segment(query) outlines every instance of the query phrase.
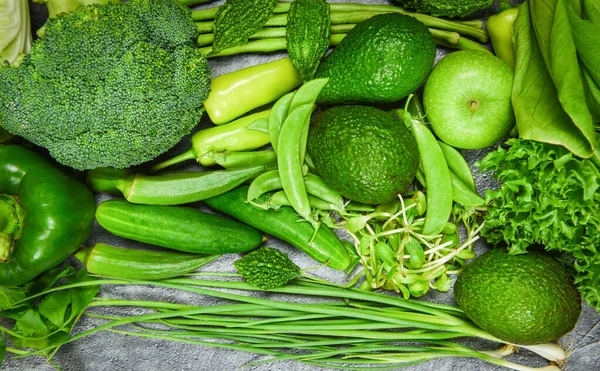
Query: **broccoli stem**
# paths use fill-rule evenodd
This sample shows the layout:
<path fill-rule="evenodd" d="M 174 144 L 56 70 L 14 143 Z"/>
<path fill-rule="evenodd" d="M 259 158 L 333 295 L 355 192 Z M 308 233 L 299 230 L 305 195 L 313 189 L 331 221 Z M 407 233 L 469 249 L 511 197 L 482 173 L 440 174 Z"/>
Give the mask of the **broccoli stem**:
<path fill-rule="evenodd" d="M 198 40 L 202 54 L 208 57 L 216 57 L 227 56 L 245 53 L 265 53 L 286 50 L 287 47 L 285 35 L 285 27 L 270 27 L 259 31 L 250 37 L 250 41 L 244 44 L 225 49 L 217 53 L 211 54 L 214 37 L 213 33 L 201 35 Z M 480 50 L 489 52 L 486 48 L 476 42 L 461 36 L 455 32 L 450 32 L 431 28 L 430 31 L 436 44 L 445 47 L 459 49 L 467 49 Z M 343 29 L 350 29 L 355 25 L 343 25 L 346 27 L 333 29 L 330 38 L 330 46 L 336 46 L 346 35 Z"/>
<path fill-rule="evenodd" d="M 377 5 L 342 3 L 330 3 L 331 11 L 331 24 L 356 24 L 378 14 L 391 13 L 398 13 L 408 15 L 414 17 L 425 24 L 428 27 L 457 32 L 463 35 L 473 37 L 482 42 L 488 42 L 488 37 L 487 32 L 483 29 L 483 22 L 478 20 L 460 21 L 454 21 L 438 18 L 428 15 L 418 13 L 408 12 L 400 7 L 388 5 Z M 218 7 L 214 7 L 203 10 L 196 10 L 192 11 L 192 18 L 196 21 L 205 21 L 203 22 L 198 22 L 198 28 L 201 33 L 209 33 L 213 31 L 214 21 L 214 16 Z M 285 26 L 287 23 L 287 12 L 289 8 L 289 3 L 279 2 L 275 8 L 274 13 L 265 26 Z"/>

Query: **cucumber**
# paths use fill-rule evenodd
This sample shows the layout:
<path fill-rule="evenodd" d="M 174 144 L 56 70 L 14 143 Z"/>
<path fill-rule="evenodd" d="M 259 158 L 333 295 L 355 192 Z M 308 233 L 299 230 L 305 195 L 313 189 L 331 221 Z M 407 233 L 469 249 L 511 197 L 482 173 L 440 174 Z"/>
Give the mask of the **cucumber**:
<path fill-rule="evenodd" d="M 229 219 L 188 207 L 132 204 L 124 200 L 108 200 L 98 206 L 96 212 L 96 219 L 101 226 L 109 232 L 118 236 L 145 243 L 186 252 L 202 254 L 225 254 L 247 252 L 259 246 L 264 241 L 261 233 L 251 227 Z"/>
<path fill-rule="evenodd" d="M 290 207 L 283 206 L 276 210 L 271 209 L 263 210 L 246 202 L 248 190 L 248 186 L 241 186 L 223 194 L 204 200 L 205 204 L 214 209 L 231 216 L 253 227 L 289 243 L 304 252 L 312 258 L 321 263 L 326 264 L 333 269 L 346 270 L 352 265 L 353 259 L 335 233 L 324 225 L 320 226 L 316 234 L 312 224 L 301 221 L 301 217 Z"/>
<path fill-rule="evenodd" d="M 156 280 L 177 277 L 194 271 L 220 257 L 220 255 L 208 255 L 192 254 L 173 251 L 156 251 L 121 248 L 97 242 L 94 246 L 80 250 L 74 256 L 83 263 L 89 273 L 115 278 L 146 280 Z"/>

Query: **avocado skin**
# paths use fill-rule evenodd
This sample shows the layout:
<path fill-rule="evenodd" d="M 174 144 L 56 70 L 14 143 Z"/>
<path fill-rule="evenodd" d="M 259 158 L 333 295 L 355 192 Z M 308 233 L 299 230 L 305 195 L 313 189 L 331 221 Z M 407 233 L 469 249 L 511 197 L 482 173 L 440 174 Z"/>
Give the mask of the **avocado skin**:
<path fill-rule="evenodd" d="M 366 20 L 354 27 L 326 58 L 316 72 L 316 78 L 329 78 L 329 82 L 320 93 L 317 102 L 326 105 L 353 104 L 380 104 L 393 102 L 402 99 L 415 90 L 424 82 L 434 63 L 436 54 L 436 45 L 427 27 L 421 22 L 410 16 L 394 13 L 377 15 Z"/>
<path fill-rule="evenodd" d="M 511 255 L 504 249 L 496 248 L 485 253 L 470 263 L 459 276 L 454 287 L 454 295 L 458 305 L 472 321 L 484 330 L 504 341 L 520 345 L 528 345 L 539 344 L 555 340 L 572 330 L 575 326 L 581 312 L 581 298 L 573 282 L 573 278 L 559 262 L 550 256 L 535 252 L 525 254 Z"/>
<path fill-rule="evenodd" d="M 415 139 L 406 127 L 392 114 L 370 106 L 352 105 L 348 106 L 335 106 L 318 113 L 311 122 L 307 144 L 307 150 L 320 176 L 333 188 L 346 198 L 368 204 L 378 204 L 393 200 L 406 190 L 414 179 L 419 163 L 419 153 Z"/>

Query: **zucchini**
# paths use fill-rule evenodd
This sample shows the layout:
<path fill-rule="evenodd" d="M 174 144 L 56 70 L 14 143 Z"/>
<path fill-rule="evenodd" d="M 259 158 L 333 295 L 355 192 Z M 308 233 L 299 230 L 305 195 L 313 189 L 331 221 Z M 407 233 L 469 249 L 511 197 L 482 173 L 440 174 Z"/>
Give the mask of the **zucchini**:
<path fill-rule="evenodd" d="M 156 280 L 177 277 L 194 271 L 220 257 L 220 255 L 202 255 L 171 251 L 157 251 L 122 248 L 111 246 L 99 242 L 93 246 L 80 250 L 74 256 L 83 263 L 89 273 L 115 278 L 146 280 Z"/>
<path fill-rule="evenodd" d="M 276 210 L 264 210 L 246 202 L 248 190 L 248 186 L 241 186 L 237 188 L 217 196 L 204 200 L 205 204 L 214 209 L 231 216 L 255 228 L 289 243 L 302 251 L 317 261 L 337 270 L 346 270 L 352 265 L 353 259 L 335 233 L 324 225 L 320 226 L 316 232 L 311 223 L 301 221 L 301 217 L 290 207 L 283 206 Z M 259 203 L 267 200 L 259 198 Z M 268 197 L 264 194 L 261 198 Z"/>
<path fill-rule="evenodd" d="M 132 204 L 124 200 L 108 200 L 98 206 L 96 212 L 96 219 L 101 226 L 109 232 L 118 236 L 145 243 L 186 252 L 202 254 L 225 254 L 247 252 L 259 246 L 264 241 L 261 233 L 251 227 L 229 219 L 188 207 Z"/>

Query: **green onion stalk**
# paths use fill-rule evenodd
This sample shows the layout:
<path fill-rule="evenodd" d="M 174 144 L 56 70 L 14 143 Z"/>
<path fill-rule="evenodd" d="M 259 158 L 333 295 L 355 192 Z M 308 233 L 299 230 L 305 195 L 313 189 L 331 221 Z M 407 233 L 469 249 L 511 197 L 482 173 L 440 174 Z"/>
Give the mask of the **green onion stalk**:
<path fill-rule="evenodd" d="M 409 12 L 398 6 L 343 3 L 330 3 L 330 9 L 331 33 L 330 46 L 336 46 L 350 30 L 357 24 L 375 15 L 389 13 L 397 13 L 404 14 L 414 17 L 425 24 L 429 29 L 437 45 L 450 48 L 471 49 L 489 51 L 479 43 L 485 43 L 489 41 L 487 33 L 483 28 L 483 22 L 476 20 L 457 21 L 438 18 L 424 14 Z M 250 37 L 248 42 L 237 46 L 225 49 L 217 53 L 212 53 L 212 44 L 214 40 L 214 19 L 218 7 L 192 11 L 192 16 L 196 23 L 200 35 L 198 40 L 202 53 L 210 57 L 225 56 L 243 53 L 256 52 L 271 52 L 285 50 L 286 46 L 285 31 L 287 23 L 287 13 L 289 9 L 290 2 L 279 2 L 274 9 L 274 14 L 267 22 L 263 28 Z"/>
<path fill-rule="evenodd" d="M 297 278 L 284 286 L 266 291 L 282 294 L 299 301 L 282 301 L 236 293 L 265 291 L 231 278 L 223 279 L 224 274 L 197 273 L 188 277 L 151 281 L 94 278 L 86 281 L 68 284 L 48 289 L 26 299 L 38 298 L 52 292 L 79 287 L 118 285 L 141 285 L 191 293 L 226 300 L 224 304 L 201 306 L 154 301 L 95 298 L 84 314 L 101 322 L 97 326 L 67 338 L 57 346 L 31 351 L 7 348 L 16 357 L 39 355 L 53 356 L 62 345 L 79 340 L 102 331 L 109 331 L 132 336 L 173 341 L 209 347 L 217 347 L 263 355 L 266 357 L 249 365 L 253 365 L 284 360 L 292 360 L 322 367 L 355 370 L 386 369 L 417 364 L 433 359 L 451 357 L 470 357 L 516 370 L 560 370 L 558 364 L 566 359 L 563 349 L 553 343 L 525 347 L 547 358 L 552 364 L 537 368 L 514 363 L 503 358 L 513 352 L 517 347 L 498 339 L 474 325 L 459 308 L 448 305 L 410 300 L 335 284 L 312 277 Z M 481 351 L 456 343 L 450 340 L 465 337 L 479 338 L 503 344 L 501 348 L 491 351 Z M 93 312 L 95 307 L 111 307 L 114 311 L 133 307 L 144 309 L 145 314 L 133 316 L 127 315 L 101 315 Z M 309 302 L 316 296 L 328 298 L 326 302 Z M 215 277 L 206 280 L 206 275 Z"/>

